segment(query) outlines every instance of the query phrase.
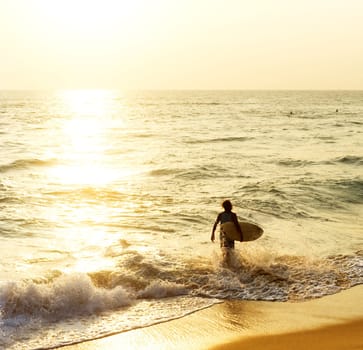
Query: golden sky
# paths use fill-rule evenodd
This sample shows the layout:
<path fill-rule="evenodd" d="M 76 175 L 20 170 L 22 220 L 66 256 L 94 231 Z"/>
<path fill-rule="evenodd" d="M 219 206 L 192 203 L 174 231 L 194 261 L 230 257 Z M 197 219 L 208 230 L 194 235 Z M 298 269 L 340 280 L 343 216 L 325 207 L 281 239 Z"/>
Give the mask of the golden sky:
<path fill-rule="evenodd" d="M 363 0 L 0 0 L 0 89 L 30 89 L 99 88 L 122 89 L 363 89 Z"/>

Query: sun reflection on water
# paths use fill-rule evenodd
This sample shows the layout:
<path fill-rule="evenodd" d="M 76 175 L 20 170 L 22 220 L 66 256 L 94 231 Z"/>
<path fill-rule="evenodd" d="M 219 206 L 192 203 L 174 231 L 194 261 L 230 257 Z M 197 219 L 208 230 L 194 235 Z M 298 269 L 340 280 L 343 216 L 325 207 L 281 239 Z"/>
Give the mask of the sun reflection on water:
<path fill-rule="evenodd" d="M 58 97 L 62 118 L 58 120 L 56 154 L 58 164 L 48 169 L 49 183 L 56 187 L 53 205 L 48 206 L 46 215 L 50 222 L 54 223 L 54 241 L 58 248 L 69 254 L 62 271 L 69 272 L 75 271 L 86 273 L 103 269 L 112 269 L 114 262 L 112 258 L 105 253 L 110 247 L 117 246 L 121 234 L 120 223 L 139 209 L 140 204 L 131 195 L 129 189 L 136 180 L 136 176 L 140 171 L 137 156 L 129 154 L 126 144 L 129 141 L 127 123 L 123 120 L 128 107 L 122 105 L 122 98 L 111 91 L 95 90 L 64 91 Z"/>
<path fill-rule="evenodd" d="M 107 112 L 111 110 L 114 100 L 116 97 L 116 93 L 112 91 L 108 90 L 68 90 L 60 93 L 59 96 L 62 101 L 65 110 L 75 118 L 80 117 L 104 117 Z"/>
<path fill-rule="evenodd" d="M 114 121 L 112 118 L 112 113 L 115 108 L 116 99 L 116 95 L 113 91 L 99 90 L 75 90 L 62 92 L 59 96 L 66 116 L 61 133 L 63 133 L 60 159 L 62 160 L 61 164 L 51 170 L 51 175 L 64 184 L 95 185 L 106 185 L 116 179 L 131 173 L 130 169 L 116 169 L 106 156 L 107 150 L 111 147 L 108 138 L 112 129 Z M 118 127 L 123 124 L 119 117 L 117 123 Z"/>

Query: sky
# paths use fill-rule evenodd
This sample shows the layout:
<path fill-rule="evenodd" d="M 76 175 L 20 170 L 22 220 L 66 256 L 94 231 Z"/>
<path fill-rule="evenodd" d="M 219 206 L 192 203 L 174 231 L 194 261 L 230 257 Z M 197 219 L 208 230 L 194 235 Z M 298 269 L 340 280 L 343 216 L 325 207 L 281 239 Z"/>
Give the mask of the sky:
<path fill-rule="evenodd" d="M 363 90 L 363 0 L 0 0 L 0 89 L 264 89 Z"/>

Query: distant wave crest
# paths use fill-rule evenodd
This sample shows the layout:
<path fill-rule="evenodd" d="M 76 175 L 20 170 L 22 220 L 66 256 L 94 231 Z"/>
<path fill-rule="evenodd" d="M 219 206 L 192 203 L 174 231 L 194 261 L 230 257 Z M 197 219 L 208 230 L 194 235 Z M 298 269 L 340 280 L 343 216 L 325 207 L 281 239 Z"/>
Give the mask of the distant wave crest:
<path fill-rule="evenodd" d="M 251 139 L 251 137 L 241 136 L 233 136 L 229 137 L 225 137 L 206 139 L 196 139 L 186 140 L 185 142 L 189 144 L 197 144 L 210 143 L 229 142 L 244 142 Z"/>
<path fill-rule="evenodd" d="M 222 177 L 225 169 L 220 167 L 216 165 L 212 164 L 198 167 L 174 168 L 161 168 L 152 170 L 148 174 L 151 176 L 155 177 L 168 176 L 172 178 L 177 178 L 195 180 L 207 178 L 211 178 Z"/>
<path fill-rule="evenodd" d="M 278 160 L 278 165 L 289 167 L 303 167 L 309 165 L 316 164 L 312 161 L 295 159 L 290 159 L 290 158 L 288 159 L 283 159 L 279 161 Z"/>
<path fill-rule="evenodd" d="M 48 160 L 32 159 L 20 159 L 7 164 L 0 165 L 0 173 L 3 173 L 8 171 L 24 169 L 31 167 L 44 167 L 53 165 L 57 163 L 57 161 L 53 159 Z"/>
<path fill-rule="evenodd" d="M 350 155 L 340 157 L 329 160 L 323 161 L 313 161 L 309 160 L 293 159 L 290 158 L 286 159 L 281 159 L 276 163 L 281 166 L 292 167 L 303 167 L 313 165 L 332 165 L 338 163 L 350 165 L 363 165 L 363 157 L 360 156 Z"/>
<path fill-rule="evenodd" d="M 363 165 L 363 157 L 359 156 L 345 156 L 343 157 L 337 158 L 336 161 L 340 163 L 348 164 L 359 165 Z"/>

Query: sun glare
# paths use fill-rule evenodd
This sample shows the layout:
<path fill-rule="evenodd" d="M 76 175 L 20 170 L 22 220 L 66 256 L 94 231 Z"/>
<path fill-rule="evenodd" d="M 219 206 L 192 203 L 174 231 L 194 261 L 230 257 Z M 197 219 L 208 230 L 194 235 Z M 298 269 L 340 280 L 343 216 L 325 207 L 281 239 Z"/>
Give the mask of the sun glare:
<path fill-rule="evenodd" d="M 104 117 L 107 112 L 112 108 L 113 99 L 115 98 L 115 94 L 109 90 L 68 90 L 60 93 L 60 97 L 63 103 L 66 112 L 70 113 L 74 117 Z"/>
<path fill-rule="evenodd" d="M 61 164 L 51 170 L 51 175 L 57 177 L 63 184 L 104 185 L 129 173 L 128 169 L 125 169 L 121 172 L 113 167 L 107 160 L 106 153 L 110 143 L 108 139 L 109 133 L 113 126 L 112 121 L 112 104 L 115 103 L 115 96 L 111 91 L 97 90 L 75 90 L 63 92 L 59 95 L 62 103 L 65 116 L 66 116 L 63 127 Z M 123 123 L 119 120 L 118 125 Z"/>

